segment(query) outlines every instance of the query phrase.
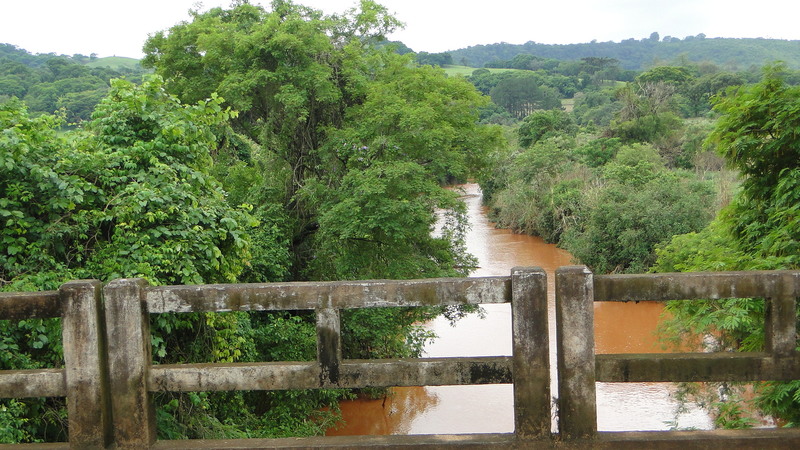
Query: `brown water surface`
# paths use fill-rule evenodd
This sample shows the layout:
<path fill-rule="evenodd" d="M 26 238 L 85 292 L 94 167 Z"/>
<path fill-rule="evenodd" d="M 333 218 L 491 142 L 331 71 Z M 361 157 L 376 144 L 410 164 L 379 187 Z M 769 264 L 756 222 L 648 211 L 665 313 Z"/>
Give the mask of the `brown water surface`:
<path fill-rule="evenodd" d="M 393 388 L 385 399 L 370 400 L 364 399 L 342 402 L 341 406 L 345 424 L 336 430 L 329 430 L 328 435 L 425 434 L 491 433 L 513 432 L 512 385 L 482 385 L 478 386 L 449 386 Z M 470 276 L 507 276 L 514 266 L 539 266 L 547 272 L 550 309 L 550 341 L 555 343 L 554 272 L 556 268 L 573 263 L 570 253 L 538 238 L 497 228 L 487 219 L 479 188 L 474 183 L 461 186 L 467 206 L 471 229 L 467 237 L 467 249 L 478 258 L 480 267 Z M 671 397 L 674 389 L 670 383 L 597 383 L 598 429 L 605 431 L 640 430 L 666 430 L 675 418 L 676 401 Z M 427 324 L 440 337 L 425 348 L 425 357 L 468 356 L 496 356 L 511 355 L 511 322 L 509 304 L 499 305 L 485 305 L 486 317 L 482 319 L 474 315 L 461 320 L 453 328 L 444 317 Z M 664 351 L 654 333 L 663 309 L 660 303 L 641 302 L 637 303 L 595 303 L 595 344 L 597 353 L 655 353 Z M 680 427 L 710 428 L 709 418 L 701 411 L 691 410 L 677 418 Z M 557 388 L 553 373 L 550 392 L 555 395 Z M 555 367 L 554 349 L 551 353 L 551 368 Z"/>

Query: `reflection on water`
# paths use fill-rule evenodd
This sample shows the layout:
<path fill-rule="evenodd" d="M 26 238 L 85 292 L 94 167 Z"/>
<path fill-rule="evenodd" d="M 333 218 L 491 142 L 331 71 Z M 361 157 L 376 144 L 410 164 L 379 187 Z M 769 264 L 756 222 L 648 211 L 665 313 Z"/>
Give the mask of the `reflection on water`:
<path fill-rule="evenodd" d="M 328 431 L 326 435 L 367 435 L 410 434 L 410 416 L 436 407 L 439 402 L 439 398 L 422 387 L 396 387 L 391 390 L 390 394 L 384 398 L 374 399 L 361 399 L 343 402 L 341 406 L 343 414 L 346 418 L 345 423 L 342 427 Z"/>
<path fill-rule="evenodd" d="M 497 433 L 513 431 L 513 394 L 511 385 L 484 385 L 480 386 L 449 386 L 393 388 L 388 399 L 347 401 L 341 405 L 346 424 L 338 429 L 329 431 L 328 435 Z M 467 250 L 477 257 L 480 266 L 471 276 L 507 276 L 515 265 L 542 267 L 547 273 L 550 310 L 550 341 L 555 342 L 554 272 L 556 267 L 572 264 L 570 253 L 538 238 L 496 228 L 486 217 L 477 184 L 463 185 L 471 228 L 467 238 Z M 674 419 L 675 401 L 670 395 L 674 389 L 671 383 L 597 383 L 598 429 L 604 431 L 641 430 L 666 430 Z M 485 305 L 486 317 L 481 319 L 474 315 L 461 320 L 453 328 L 445 318 L 439 318 L 428 324 L 440 338 L 425 347 L 425 357 L 468 356 L 495 356 L 512 355 L 510 305 Z M 595 340 L 597 353 L 654 353 L 663 351 L 654 334 L 662 309 L 660 303 L 595 303 Z M 701 411 L 691 410 L 679 417 L 678 427 L 711 428 L 710 419 Z M 551 345 L 551 368 L 555 367 L 555 345 Z M 556 378 L 553 374 L 551 384 L 551 394 L 557 393 Z"/>

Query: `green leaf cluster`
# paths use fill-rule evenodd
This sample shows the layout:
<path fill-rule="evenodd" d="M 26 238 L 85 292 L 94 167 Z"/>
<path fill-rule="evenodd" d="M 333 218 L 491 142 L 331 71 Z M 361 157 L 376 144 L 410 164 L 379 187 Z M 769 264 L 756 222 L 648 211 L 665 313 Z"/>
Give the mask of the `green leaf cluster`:
<path fill-rule="evenodd" d="M 245 209 L 229 206 L 219 183 L 210 175 L 211 159 L 208 152 L 216 141 L 211 129 L 226 121 L 232 113 L 221 107 L 219 98 L 185 106 L 164 91 L 162 81 L 155 77 L 138 86 L 120 80 L 113 82 L 112 90 L 96 110 L 93 121 L 82 132 L 58 133 L 59 120 L 51 116 L 30 117 L 21 101 L 13 100 L 0 104 L 0 192 L 0 215 L 4 225 L 0 230 L 0 288 L 11 291 L 53 289 L 69 279 L 84 278 L 144 277 L 157 284 L 227 282 L 236 280 L 249 259 L 249 232 L 257 222 Z M 0 323 L 2 342 L 1 368 L 30 368 L 62 366 L 58 320 L 32 320 Z M 215 360 L 239 360 L 246 343 L 229 334 L 241 326 L 236 320 L 208 324 L 209 318 L 198 315 L 189 318 L 165 317 L 154 326 L 155 357 L 180 359 L 179 345 L 169 345 L 179 330 L 193 330 L 191 342 L 202 324 L 207 330 Z M 16 422 L 25 425 L 17 435 L 32 440 L 57 438 L 65 433 L 61 400 L 33 400 L 22 402 L 24 414 Z M 8 409 L 17 402 L 4 403 Z"/>

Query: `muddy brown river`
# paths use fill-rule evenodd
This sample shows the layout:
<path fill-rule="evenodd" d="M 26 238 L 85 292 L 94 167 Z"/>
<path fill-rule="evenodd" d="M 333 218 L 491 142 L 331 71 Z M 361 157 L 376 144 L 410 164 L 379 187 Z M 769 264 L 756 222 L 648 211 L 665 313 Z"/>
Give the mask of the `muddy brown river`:
<path fill-rule="evenodd" d="M 345 424 L 329 431 L 327 435 L 441 434 L 513 432 L 513 394 L 511 385 L 482 385 L 478 386 L 394 387 L 386 398 L 374 400 L 361 399 L 343 402 L 341 406 Z M 539 266 L 548 273 L 550 313 L 550 342 L 555 343 L 554 272 L 557 267 L 574 263 L 569 253 L 538 238 L 496 228 L 487 218 L 481 203 L 481 192 L 476 184 L 458 186 L 468 207 L 471 229 L 467 237 L 467 249 L 478 258 L 480 267 L 470 276 L 507 276 L 514 266 Z M 602 431 L 667 430 L 671 427 L 706 429 L 711 428 L 711 421 L 704 411 L 692 408 L 676 416 L 677 403 L 673 396 L 674 388 L 671 383 L 597 383 L 598 411 L 598 429 Z M 509 304 L 484 306 L 487 315 L 483 319 L 473 315 L 461 320 L 453 328 L 444 317 L 427 324 L 439 337 L 425 348 L 425 357 L 470 356 L 496 356 L 511 355 L 511 321 Z M 595 342 L 597 353 L 633 353 L 664 352 L 655 334 L 662 310 L 662 304 L 644 302 L 638 303 L 595 303 Z M 557 392 L 554 374 L 550 393 Z M 551 355 L 551 369 L 556 367 L 554 351 Z"/>

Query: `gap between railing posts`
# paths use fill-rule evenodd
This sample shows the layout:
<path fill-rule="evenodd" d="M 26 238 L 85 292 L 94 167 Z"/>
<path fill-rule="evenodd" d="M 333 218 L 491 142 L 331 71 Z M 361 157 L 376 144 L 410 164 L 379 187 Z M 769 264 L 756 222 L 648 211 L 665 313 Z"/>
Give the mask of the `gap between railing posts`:
<path fill-rule="evenodd" d="M 578 443 L 593 440 L 599 445 L 646 443 L 653 446 L 656 441 L 671 445 L 695 439 L 701 447 L 751 448 L 755 444 L 764 448 L 798 448 L 800 444 L 800 429 L 786 429 L 755 432 L 751 430 L 718 430 L 654 432 L 598 432 L 595 382 L 746 382 L 793 380 L 800 379 L 800 356 L 797 351 L 797 298 L 800 294 L 800 271 L 769 271 L 593 275 L 585 266 L 570 266 L 557 269 L 555 278 L 560 440 L 564 443 Z M 747 299 L 763 298 L 765 302 L 765 343 L 763 352 L 748 352 L 609 354 L 596 355 L 594 351 L 594 302 L 711 300 L 732 298 Z"/>

